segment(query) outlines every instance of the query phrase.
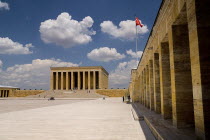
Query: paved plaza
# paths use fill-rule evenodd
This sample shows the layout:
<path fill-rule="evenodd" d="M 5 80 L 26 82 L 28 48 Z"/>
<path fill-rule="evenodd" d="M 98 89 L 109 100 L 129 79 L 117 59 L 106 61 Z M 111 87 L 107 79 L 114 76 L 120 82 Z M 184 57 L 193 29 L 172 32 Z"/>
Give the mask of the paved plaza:
<path fill-rule="evenodd" d="M 149 129 L 144 121 L 135 121 L 132 114 L 131 109 L 131 105 L 123 103 L 121 98 L 108 98 L 105 100 L 101 99 L 89 100 L 57 100 L 53 101 L 41 100 L 9 100 L 0 100 L 0 140 L 146 140 L 155 140 Z"/>

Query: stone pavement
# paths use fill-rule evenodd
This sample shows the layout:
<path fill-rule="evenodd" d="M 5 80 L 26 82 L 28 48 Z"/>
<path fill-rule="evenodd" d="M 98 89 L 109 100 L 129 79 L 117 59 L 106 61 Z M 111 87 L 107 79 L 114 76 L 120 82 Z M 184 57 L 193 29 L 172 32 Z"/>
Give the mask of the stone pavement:
<path fill-rule="evenodd" d="M 36 103 L 38 104 L 33 103 L 31 104 L 24 100 L 23 99 L 21 104 L 20 101 L 13 100 L 12 106 L 8 106 L 11 108 L 16 108 L 17 106 L 21 106 L 21 110 L 20 108 L 19 111 L 14 111 L 14 109 L 10 109 L 0 112 L 0 140 L 68 140 L 146 140 L 155 140 L 144 120 L 139 122 L 134 120 L 131 111 L 131 105 L 123 103 L 121 98 L 108 98 L 105 100 L 100 99 L 94 100 L 84 100 L 80 101 L 64 100 L 59 100 L 65 103 L 56 103 L 58 100 L 52 101 L 42 100 Z M 1 104 L 0 109 L 7 106 L 12 102 L 5 104 Z M 42 104 L 51 104 L 48 106 L 42 106 Z M 28 104 L 32 107 L 27 108 Z M 38 100 L 29 100 L 35 102 Z M 70 103 L 66 103 L 67 101 Z"/>
<path fill-rule="evenodd" d="M 16 111 L 32 109 L 37 108 L 43 108 L 43 107 L 59 105 L 65 104 L 69 104 L 77 102 L 80 102 L 84 99 L 77 99 L 71 100 L 67 98 L 63 99 L 56 99 L 56 101 L 47 101 L 47 99 L 45 98 L 33 99 L 35 98 L 22 98 L 18 97 L 20 98 L 4 98 L 0 99 L 0 114 L 3 113 Z"/>

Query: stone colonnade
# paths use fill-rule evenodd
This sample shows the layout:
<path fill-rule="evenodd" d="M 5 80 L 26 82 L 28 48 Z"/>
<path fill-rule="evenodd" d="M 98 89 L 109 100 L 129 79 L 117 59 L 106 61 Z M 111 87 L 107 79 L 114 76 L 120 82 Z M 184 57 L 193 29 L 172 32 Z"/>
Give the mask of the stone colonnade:
<path fill-rule="evenodd" d="M 0 98 L 10 97 L 13 96 L 14 91 L 16 90 L 20 90 L 21 89 L 16 87 L 6 86 L 0 85 Z"/>
<path fill-rule="evenodd" d="M 0 98 L 9 97 L 9 90 L 6 90 L 0 89 Z"/>
<path fill-rule="evenodd" d="M 70 72 L 54 72 L 52 73 L 53 77 L 53 90 L 71 90 L 75 89 L 79 90 L 92 89 L 99 89 L 99 71 L 72 71 Z"/>
<path fill-rule="evenodd" d="M 50 89 L 53 90 L 84 90 L 89 89 L 87 90 L 94 89 L 103 89 L 108 88 L 108 74 L 105 70 L 100 67 L 99 68 L 101 69 L 92 68 L 88 69 L 88 66 L 85 70 L 84 67 L 67 67 L 61 68 L 63 67 L 59 68 L 51 68 L 51 84 Z"/>
<path fill-rule="evenodd" d="M 138 101 L 151 110 L 153 110 L 157 113 L 161 113 L 164 119 L 170 119 L 173 121 L 173 125 L 178 128 L 184 128 L 193 127 L 198 139 L 208 139 L 210 136 L 210 63 L 210 17 L 209 10 L 210 0 L 165 0 L 162 4 L 145 49 L 142 57 L 136 70 L 131 72 L 131 81 L 129 86 L 129 90 L 131 97 L 134 102 Z"/>

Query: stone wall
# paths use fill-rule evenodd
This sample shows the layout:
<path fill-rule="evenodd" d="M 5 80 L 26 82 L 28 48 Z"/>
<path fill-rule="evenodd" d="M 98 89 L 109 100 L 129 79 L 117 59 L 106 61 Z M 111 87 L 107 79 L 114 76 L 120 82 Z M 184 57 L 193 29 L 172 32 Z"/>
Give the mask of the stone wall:
<path fill-rule="evenodd" d="M 96 93 L 110 97 L 121 97 L 125 95 L 128 91 L 127 89 L 100 89 L 96 90 Z"/>
<path fill-rule="evenodd" d="M 46 90 L 15 90 L 8 96 L 11 97 L 25 97 L 31 95 L 36 95 L 41 93 L 45 91 Z"/>

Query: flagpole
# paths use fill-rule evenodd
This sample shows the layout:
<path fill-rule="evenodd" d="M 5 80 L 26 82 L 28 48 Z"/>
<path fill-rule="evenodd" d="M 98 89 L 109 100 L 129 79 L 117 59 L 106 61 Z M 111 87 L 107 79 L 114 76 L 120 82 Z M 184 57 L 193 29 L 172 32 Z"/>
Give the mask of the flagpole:
<path fill-rule="evenodd" d="M 136 27 L 136 53 L 137 65 L 138 67 L 138 58 L 137 51 L 138 43 L 138 39 L 137 26 Z"/>

